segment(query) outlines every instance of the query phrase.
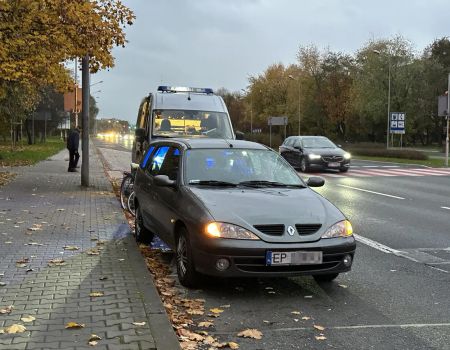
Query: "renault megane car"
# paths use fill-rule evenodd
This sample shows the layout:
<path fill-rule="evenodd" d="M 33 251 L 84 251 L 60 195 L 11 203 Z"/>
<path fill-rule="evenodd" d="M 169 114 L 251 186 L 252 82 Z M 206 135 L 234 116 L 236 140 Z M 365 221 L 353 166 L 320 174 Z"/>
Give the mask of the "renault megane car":
<path fill-rule="evenodd" d="M 285 139 L 283 143 L 279 148 L 280 154 L 293 166 L 300 169 L 303 172 L 307 172 L 311 170 L 334 169 L 344 172 L 349 171 L 351 155 L 340 148 L 327 138 L 322 136 L 292 136 Z"/>
<path fill-rule="evenodd" d="M 277 153 L 263 145 L 246 141 L 218 139 L 166 139 L 152 142 L 137 173 L 134 186 L 136 195 L 135 237 L 140 242 L 149 242 L 155 233 L 175 251 L 178 278 L 184 286 L 195 286 L 199 274 L 213 275 L 222 277 L 311 275 L 320 281 L 332 281 L 339 273 L 351 270 L 356 245 L 350 222 L 334 205 L 310 188 L 324 185 L 323 178 L 312 177 L 305 183 L 293 168 Z"/>

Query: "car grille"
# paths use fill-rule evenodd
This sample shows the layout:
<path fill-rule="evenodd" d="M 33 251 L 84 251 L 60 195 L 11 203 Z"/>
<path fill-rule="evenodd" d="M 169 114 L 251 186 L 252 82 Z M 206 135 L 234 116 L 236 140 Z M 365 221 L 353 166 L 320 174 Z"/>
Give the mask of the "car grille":
<path fill-rule="evenodd" d="M 268 225 L 254 225 L 254 228 L 263 233 L 269 235 L 273 235 L 280 236 L 284 234 L 285 226 L 282 224 L 272 224 Z"/>
<path fill-rule="evenodd" d="M 296 224 L 295 226 L 297 231 L 299 235 L 310 235 L 315 233 L 321 228 L 321 224 Z"/>
<path fill-rule="evenodd" d="M 325 162 L 341 162 L 343 161 L 343 157 L 341 156 L 322 156 L 322 160 Z"/>
<path fill-rule="evenodd" d="M 273 266 L 267 266 L 264 257 L 234 257 L 233 260 L 236 267 L 238 269 L 245 272 L 266 273 L 287 272 L 311 272 L 324 270 L 331 269 L 337 267 L 341 263 L 343 259 L 345 254 L 341 253 L 336 254 L 323 254 L 323 264 L 299 265 Z"/>

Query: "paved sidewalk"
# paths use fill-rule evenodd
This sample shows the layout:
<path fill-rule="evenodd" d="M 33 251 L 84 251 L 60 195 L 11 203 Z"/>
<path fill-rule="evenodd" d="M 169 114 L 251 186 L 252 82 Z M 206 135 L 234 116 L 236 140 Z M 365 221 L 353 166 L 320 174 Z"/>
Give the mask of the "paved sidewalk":
<path fill-rule="evenodd" d="M 179 345 L 140 252 L 131 235 L 129 228 L 94 148 L 91 143 L 90 166 L 90 189 L 80 188 L 80 173 L 67 173 L 67 150 L 62 152 L 32 167 L 23 167 L 12 170 L 19 174 L 14 181 L 0 188 L 0 349 L 152 349 L 179 349 Z M 17 334 L 1 334 L 1 330 L 14 324 L 20 324 L 26 327 L 25 332 Z M 94 347 L 87 344 L 92 333 L 102 338 Z M 85 324 L 83 329 L 65 329 L 67 322 Z M 20 318 L 31 315 L 35 321 L 25 322 Z M 55 259 L 65 260 L 61 265 L 48 262 Z M 101 292 L 102 296 L 89 296 L 94 292 Z M 11 304 L 13 308 L 10 313 L 4 312 Z"/>

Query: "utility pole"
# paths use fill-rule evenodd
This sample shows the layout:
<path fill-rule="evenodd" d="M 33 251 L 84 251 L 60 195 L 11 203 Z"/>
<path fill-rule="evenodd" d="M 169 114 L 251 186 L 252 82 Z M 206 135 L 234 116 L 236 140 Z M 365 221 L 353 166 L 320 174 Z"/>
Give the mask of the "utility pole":
<path fill-rule="evenodd" d="M 446 127 L 446 139 L 445 158 L 445 166 L 448 167 L 449 146 L 449 121 L 450 101 L 450 74 L 449 72 L 448 76 L 447 105 Z"/>
<path fill-rule="evenodd" d="M 82 58 L 82 154 L 81 177 L 81 185 L 85 187 L 89 187 L 89 107 L 90 85 L 89 60 L 89 55 L 87 55 Z"/>
<path fill-rule="evenodd" d="M 77 74 L 77 66 L 78 58 L 75 58 L 75 73 L 74 71 L 75 77 L 75 82 L 74 99 L 75 99 L 74 103 L 74 107 L 75 127 L 79 126 L 78 125 L 78 119 L 77 100 L 78 87 Z"/>

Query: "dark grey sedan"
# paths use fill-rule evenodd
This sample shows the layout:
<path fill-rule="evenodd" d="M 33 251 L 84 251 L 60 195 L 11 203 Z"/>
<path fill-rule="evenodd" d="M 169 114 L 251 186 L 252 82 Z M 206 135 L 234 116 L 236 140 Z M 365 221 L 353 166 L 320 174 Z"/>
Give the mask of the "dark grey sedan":
<path fill-rule="evenodd" d="M 279 148 L 280 154 L 293 166 L 300 169 L 303 172 L 326 169 L 331 169 L 338 170 L 341 172 L 345 172 L 349 170 L 351 157 L 350 153 L 346 152 L 327 138 L 322 136 L 292 136 L 285 139 L 283 143 Z"/>
<path fill-rule="evenodd" d="M 148 243 L 155 233 L 175 251 L 179 281 L 186 286 L 194 286 L 200 274 L 228 277 L 237 276 L 279 276 L 312 275 L 319 281 L 332 281 L 340 272 L 350 271 L 356 246 L 350 222 L 337 208 L 309 187 L 321 186 L 325 183 L 322 178 L 312 177 L 305 183 L 295 171 L 279 154 L 260 144 L 245 141 L 214 139 L 172 139 L 152 142 L 137 174 L 135 182 L 136 204 L 136 240 Z"/>

